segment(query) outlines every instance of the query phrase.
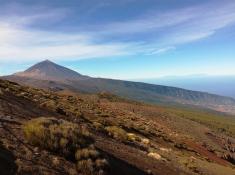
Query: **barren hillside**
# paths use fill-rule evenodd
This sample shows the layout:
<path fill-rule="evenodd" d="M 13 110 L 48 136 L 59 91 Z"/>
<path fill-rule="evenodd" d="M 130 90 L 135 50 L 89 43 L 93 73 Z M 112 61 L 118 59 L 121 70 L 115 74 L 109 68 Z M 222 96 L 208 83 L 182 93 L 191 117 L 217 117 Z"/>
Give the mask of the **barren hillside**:
<path fill-rule="evenodd" d="M 104 93 L 89 95 L 65 92 L 58 93 L 22 86 L 8 81 L 0 80 L 0 170 L 2 175 L 9 174 L 79 174 L 142 175 L 146 174 L 163 175 L 188 174 L 213 175 L 235 175 L 234 167 L 235 161 L 235 120 L 234 116 L 225 115 L 214 112 L 192 110 L 188 109 L 149 105 L 124 99 L 111 94 Z"/>

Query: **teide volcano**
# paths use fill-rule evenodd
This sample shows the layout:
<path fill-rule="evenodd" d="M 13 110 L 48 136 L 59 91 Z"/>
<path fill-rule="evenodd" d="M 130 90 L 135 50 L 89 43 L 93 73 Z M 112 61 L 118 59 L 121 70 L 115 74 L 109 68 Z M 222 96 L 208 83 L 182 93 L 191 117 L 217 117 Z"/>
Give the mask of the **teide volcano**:
<path fill-rule="evenodd" d="M 64 91 L 64 90 L 73 92 L 94 93 L 106 92 L 130 99 L 139 101 L 143 102 L 167 105 L 181 105 L 195 107 L 201 107 L 205 108 L 212 109 L 222 112 L 235 113 L 235 100 L 232 98 L 220 96 L 202 92 L 187 90 L 179 88 L 142 83 L 136 82 L 117 80 L 98 78 L 94 78 L 82 75 L 74 71 L 64 67 L 56 64 L 48 60 L 46 60 L 35 65 L 26 70 L 26 71 L 3 77 L 3 78 L 20 83 L 25 85 L 29 85 L 34 87 L 55 90 L 60 91 Z"/>
<path fill-rule="evenodd" d="M 82 79 L 87 78 L 87 77 L 80 74 L 72 70 L 54 63 L 48 60 L 46 60 L 36 64 L 25 71 L 14 74 L 14 76 L 30 78 L 42 80 L 60 81 L 71 80 L 78 80 Z"/>

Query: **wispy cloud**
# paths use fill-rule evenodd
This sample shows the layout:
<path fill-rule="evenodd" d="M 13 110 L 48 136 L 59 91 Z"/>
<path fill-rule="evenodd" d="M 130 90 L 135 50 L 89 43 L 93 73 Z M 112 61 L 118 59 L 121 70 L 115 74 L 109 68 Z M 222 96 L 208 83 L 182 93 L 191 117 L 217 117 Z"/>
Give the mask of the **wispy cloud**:
<path fill-rule="evenodd" d="M 101 33 L 106 34 L 134 34 L 139 33 L 152 32 L 161 29 L 165 27 L 169 27 L 174 26 L 178 24 L 181 24 L 188 21 L 193 19 L 196 15 L 189 13 L 193 10 L 190 8 L 188 9 L 182 9 L 174 11 L 167 12 L 155 13 L 152 12 L 136 19 L 131 20 L 127 20 L 123 22 L 115 22 L 105 25 L 104 25 L 103 29 L 101 26 Z"/>
<path fill-rule="evenodd" d="M 33 31 L 19 30 L 15 29 L 3 28 L 0 27 L 0 33 L 1 31 L 0 40 L 0 61 L 5 59 L 10 60 L 24 59 L 25 61 L 34 60 L 38 60 L 47 58 L 58 59 L 79 59 L 103 57 L 123 55 L 129 54 L 127 53 L 129 45 L 115 43 L 107 44 L 98 44 L 92 43 L 92 40 L 90 40 L 89 36 L 84 35 L 72 34 L 64 34 L 48 32 Z"/>
<path fill-rule="evenodd" d="M 209 3 L 196 6 L 179 9 L 172 10 L 159 13 L 157 12 L 152 12 L 137 19 L 124 21 L 125 22 L 116 22 L 109 24 L 105 25 L 100 28 L 100 34 L 106 35 L 128 35 L 138 40 L 138 35 L 144 35 L 144 38 L 160 43 L 159 45 L 169 45 L 182 44 L 199 40 L 210 36 L 216 33 L 218 30 L 233 24 L 235 23 L 235 1 L 214 1 L 214 4 Z M 157 37 L 153 38 L 153 35 Z"/>
<path fill-rule="evenodd" d="M 38 24 L 42 23 L 43 24 L 48 23 L 52 24 L 59 21 L 64 20 L 65 17 L 71 13 L 69 9 L 63 8 L 49 8 L 45 6 L 41 6 L 39 5 L 35 6 L 26 4 L 12 3 L 9 2 L 9 4 L 3 5 L 0 6 L 0 18 L 1 24 L 5 22 L 5 25 L 14 27 L 18 26 L 19 27 L 25 27 L 29 25 Z"/>
<path fill-rule="evenodd" d="M 45 59 L 46 58 L 59 60 L 76 59 L 81 59 L 105 57 L 117 56 L 121 55 L 125 55 L 130 54 L 126 51 L 128 51 L 129 44 L 121 43 L 95 43 L 90 35 L 82 33 L 67 33 L 55 31 L 45 31 L 41 29 L 36 29 L 27 27 L 37 23 L 42 20 L 46 23 L 50 22 L 51 19 L 59 19 L 64 13 L 61 14 L 61 10 L 57 8 L 57 10 L 41 13 L 26 14 L 24 13 L 20 15 L 10 14 L 9 18 L 5 18 L 6 13 L 0 17 L 1 20 L 0 25 L 0 62 L 22 61 L 26 62 L 28 61 Z"/>
<path fill-rule="evenodd" d="M 58 31 L 47 31 L 42 28 L 32 27 L 41 23 L 53 23 L 56 21 L 63 23 L 69 12 L 65 9 L 47 9 L 43 7 L 29 8 L 32 10 L 26 12 L 22 6 L 15 5 L 14 8 L 19 9 L 20 13 L 13 12 L 9 14 L 6 10 L 0 14 L 0 61 L 19 60 L 39 60 L 47 58 L 51 59 L 80 59 L 99 58 L 132 55 L 138 54 L 149 55 L 156 55 L 165 53 L 176 49 L 178 45 L 197 41 L 213 35 L 219 30 L 235 23 L 235 1 L 218 1 L 213 4 L 204 4 L 197 6 L 171 10 L 167 10 L 162 12 L 150 12 L 145 15 L 123 21 L 119 21 L 109 22 L 102 25 L 96 25 L 88 30 L 84 30 L 71 33 L 67 33 Z M 122 39 L 128 37 L 128 41 Z"/>
<path fill-rule="evenodd" d="M 157 49 L 153 49 L 148 52 L 147 55 L 153 55 L 162 54 L 169 51 L 175 50 L 176 48 L 172 46 L 167 46 L 169 47 L 165 47 Z"/>

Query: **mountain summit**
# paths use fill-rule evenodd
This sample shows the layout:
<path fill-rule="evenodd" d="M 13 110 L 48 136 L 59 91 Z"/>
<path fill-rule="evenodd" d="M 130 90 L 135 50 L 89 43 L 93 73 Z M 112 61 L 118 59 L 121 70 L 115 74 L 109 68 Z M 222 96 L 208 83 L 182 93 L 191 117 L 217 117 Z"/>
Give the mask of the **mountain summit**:
<path fill-rule="evenodd" d="M 54 63 L 49 60 L 44 60 L 46 61 L 43 61 L 34 65 L 23 72 L 20 72 L 13 75 L 17 76 L 24 77 L 42 80 L 62 81 L 71 80 L 79 80 L 84 78 L 87 76 L 84 76 L 72 70 Z"/>

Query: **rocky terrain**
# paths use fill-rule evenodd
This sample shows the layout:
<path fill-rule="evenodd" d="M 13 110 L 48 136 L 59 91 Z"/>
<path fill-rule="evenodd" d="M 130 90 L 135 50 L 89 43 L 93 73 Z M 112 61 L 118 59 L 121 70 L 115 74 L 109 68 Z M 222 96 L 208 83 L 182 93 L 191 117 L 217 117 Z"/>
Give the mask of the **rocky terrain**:
<path fill-rule="evenodd" d="M 15 174 L 66 174 L 70 175 L 81 174 L 140 175 L 150 174 L 157 175 L 174 175 L 178 174 L 187 175 L 235 175 L 235 116 L 218 113 L 214 111 L 152 105 L 136 102 L 107 93 L 89 94 L 76 93 L 69 91 L 62 91 L 56 92 L 24 86 L 4 80 L 0 80 L 0 174 L 6 175 Z"/>

